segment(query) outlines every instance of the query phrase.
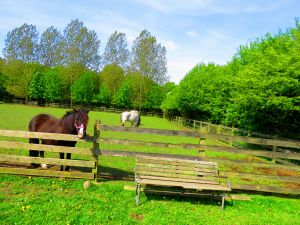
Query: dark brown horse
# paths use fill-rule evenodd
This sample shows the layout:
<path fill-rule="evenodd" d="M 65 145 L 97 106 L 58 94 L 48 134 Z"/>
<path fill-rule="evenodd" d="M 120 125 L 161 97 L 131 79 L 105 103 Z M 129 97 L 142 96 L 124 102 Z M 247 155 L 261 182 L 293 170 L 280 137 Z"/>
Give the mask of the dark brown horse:
<path fill-rule="evenodd" d="M 77 135 L 81 139 L 85 137 L 88 120 L 88 110 L 84 109 L 78 110 L 74 109 L 68 112 L 60 119 L 55 118 L 54 116 L 47 114 L 40 114 L 33 117 L 30 121 L 28 127 L 29 131 L 38 132 L 54 133 L 71 134 Z M 41 144 L 54 145 L 67 146 L 74 147 L 77 141 L 69 141 L 49 140 L 41 139 Z M 29 156 L 36 157 L 44 157 L 44 151 L 29 150 Z M 28 143 L 34 143 L 39 144 L 39 139 L 34 138 L 30 138 Z M 65 159 L 65 153 L 60 153 L 60 159 Z M 66 153 L 66 159 L 71 159 L 71 153 Z M 31 164 L 32 169 L 39 166 L 36 164 Z M 42 168 L 47 168 L 47 164 L 41 164 Z M 65 170 L 68 171 L 70 167 L 66 166 Z M 61 166 L 61 170 L 63 170 L 63 166 Z"/>

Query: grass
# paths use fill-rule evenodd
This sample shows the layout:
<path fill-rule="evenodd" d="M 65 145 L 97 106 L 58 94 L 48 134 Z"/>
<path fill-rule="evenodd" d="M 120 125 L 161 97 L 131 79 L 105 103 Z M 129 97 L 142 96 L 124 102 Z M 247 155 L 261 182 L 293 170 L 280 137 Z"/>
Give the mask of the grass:
<path fill-rule="evenodd" d="M 300 224 L 300 203 L 298 199 L 270 196 L 250 195 L 251 201 L 227 201 L 225 210 L 221 212 L 218 201 L 211 201 L 204 199 L 151 195 L 141 194 L 141 206 L 136 207 L 134 198 L 136 192 L 123 189 L 125 185 L 134 186 L 133 180 L 126 181 L 107 179 L 101 179 L 97 184 L 93 184 L 87 189 L 83 188 L 84 180 L 78 180 L 19 176 L 0 174 L 0 224 L 264 224 Z M 7 129 L 26 130 L 30 118 L 39 113 L 49 113 L 61 117 L 67 109 L 45 108 L 18 105 L 0 104 L 0 129 Z M 110 157 L 100 157 L 100 172 L 123 176 L 133 176 L 134 158 Z M 102 123 L 112 125 L 119 125 L 119 115 L 114 113 L 90 112 L 90 124 L 88 128 L 88 133 L 93 134 L 92 125 L 95 119 L 101 119 Z M 142 127 L 180 130 L 181 128 L 163 119 L 148 117 L 142 117 Z M 153 135 L 144 136 L 145 139 L 132 135 L 121 138 L 155 141 L 165 140 L 167 138 Z M 168 142 L 175 143 L 199 143 L 196 138 L 168 138 Z M 173 154 L 187 153 L 180 149 L 171 149 Z M 135 147 L 140 151 L 153 151 L 147 147 Z M 119 149 L 126 148 L 120 145 L 113 148 Z M 101 134 L 113 137 L 113 133 Z M 188 151 L 192 154 L 196 154 L 196 151 Z M 21 154 L 27 154 L 26 150 Z M 123 135 L 117 134 L 118 138 Z"/>

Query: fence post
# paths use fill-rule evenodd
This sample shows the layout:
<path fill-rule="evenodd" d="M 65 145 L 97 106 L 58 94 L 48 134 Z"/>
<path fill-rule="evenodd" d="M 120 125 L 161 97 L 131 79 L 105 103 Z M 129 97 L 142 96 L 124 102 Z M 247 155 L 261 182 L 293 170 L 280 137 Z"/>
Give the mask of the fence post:
<path fill-rule="evenodd" d="M 93 149 L 94 153 L 93 157 L 95 161 L 95 169 L 93 169 L 94 176 L 95 182 L 97 182 L 98 166 L 98 159 L 100 152 L 99 146 L 100 138 L 100 130 L 98 130 L 98 124 L 100 124 L 100 121 L 98 120 L 96 120 L 94 124 L 94 130 L 93 145 Z"/>
<path fill-rule="evenodd" d="M 271 151 L 276 152 L 277 152 L 277 146 L 275 145 L 273 145 L 273 150 Z M 272 158 L 272 162 L 275 163 L 276 163 L 276 158 Z M 278 135 L 275 135 L 274 138 L 274 140 L 277 140 L 278 139 Z"/>

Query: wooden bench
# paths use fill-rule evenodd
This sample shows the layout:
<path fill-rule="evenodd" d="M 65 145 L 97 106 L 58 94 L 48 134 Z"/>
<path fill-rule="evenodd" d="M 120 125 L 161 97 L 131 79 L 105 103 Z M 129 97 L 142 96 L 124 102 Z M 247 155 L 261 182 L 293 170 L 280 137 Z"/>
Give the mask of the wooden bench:
<path fill-rule="evenodd" d="M 221 206 L 224 210 L 225 194 L 226 192 L 231 191 L 230 183 L 228 177 L 220 177 L 217 163 L 213 162 L 192 160 L 174 159 L 144 156 L 137 155 L 136 158 L 135 179 L 136 185 L 136 204 L 139 206 L 141 186 L 145 186 L 145 192 L 155 193 L 176 194 L 188 196 L 209 195 L 211 198 L 220 197 L 222 202 Z M 176 192 L 164 191 L 150 191 L 155 189 L 155 187 L 167 187 L 167 189 L 172 189 L 176 188 L 181 190 Z"/>

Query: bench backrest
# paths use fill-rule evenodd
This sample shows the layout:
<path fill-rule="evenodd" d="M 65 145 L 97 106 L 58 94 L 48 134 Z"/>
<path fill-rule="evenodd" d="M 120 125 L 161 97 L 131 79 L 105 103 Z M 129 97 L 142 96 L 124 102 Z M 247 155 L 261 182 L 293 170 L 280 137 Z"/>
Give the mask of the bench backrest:
<path fill-rule="evenodd" d="M 193 160 L 173 159 L 156 157 L 142 156 L 136 155 L 136 175 L 140 179 L 153 179 L 155 176 L 155 179 L 160 180 L 182 182 L 210 184 L 219 184 L 218 173 L 218 167 L 217 163 L 213 162 L 201 161 Z"/>

